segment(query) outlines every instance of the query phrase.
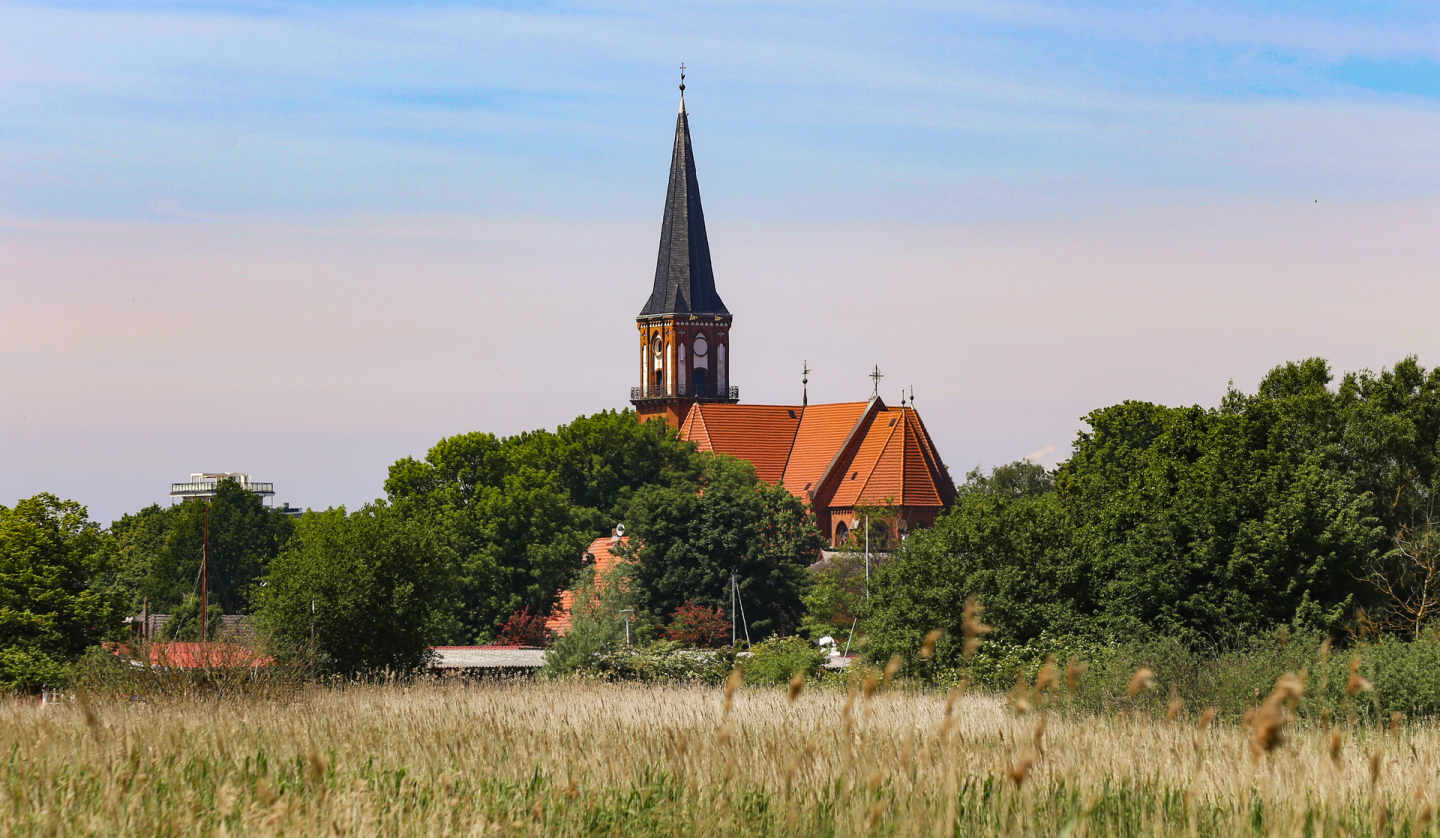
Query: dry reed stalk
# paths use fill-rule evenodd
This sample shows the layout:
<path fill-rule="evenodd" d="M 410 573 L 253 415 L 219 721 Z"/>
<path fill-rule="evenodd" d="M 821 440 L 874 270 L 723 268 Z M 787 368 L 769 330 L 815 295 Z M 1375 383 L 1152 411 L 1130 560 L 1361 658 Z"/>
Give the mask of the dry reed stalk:
<path fill-rule="evenodd" d="M 944 636 L 944 632 L 941 628 L 936 628 L 927 633 L 919 655 L 922 660 L 927 660 L 933 657 L 937 642 Z"/>
<path fill-rule="evenodd" d="M 1090 664 L 1083 662 L 1070 661 L 1067 666 L 1066 677 L 1067 688 L 1071 693 L 1075 693 L 1078 689 L 1080 679 Z"/>
<path fill-rule="evenodd" d="M 1358 671 L 1361 663 L 1359 656 L 1357 655 L 1351 658 L 1349 676 L 1346 687 L 1346 694 L 1352 698 L 1360 692 L 1372 690 L 1373 687 L 1371 683 L 1360 675 Z"/>
<path fill-rule="evenodd" d="M 1428 720 L 1403 720 L 1401 740 L 1415 745 L 1417 755 L 1384 763 L 1378 746 L 1369 776 L 1363 760 L 1325 772 L 1326 747 L 1289 748 L 1251 767 L 1253 733 L 1203 713 L 1196 732 L 1205 737 L 1205 767 L 1177 747 L 1178 730 L 1161 719 L 1048 713 L 1031 728 L 1016 723 L 1002 695 L 899 692 L 868 706 L 863 724 L 851 717 L 862 686 L 858 678 L 848 694 L 815 688 L 791 704 L 785 689 L 732 691 L 733 709 L 717 731 L 715 702 L 725 688 L 595 683 L 489 682 L 358 686 L 300 691 L 290 700 L 94 702 L 107 741 L 97 743 L 78 704 L 46 708 L 0 703 L 0 753 L 19 755 L 0 761 L 0 834 L 237 834 L 270 836 L 483 834 L 524 836 L 813 835 L 859 838 L 869 824 L 885 834 L 1053 835 L 1072 823 L 1072 837 L 1188 833 L 1195 818 L 1203 835 L 1253 835 L 1256 815 L 1276 833 L 1370 834 L 1375 800 L 1387 801 L 1388 829 L 1430 829 L 1440 725 Z M 1371 729 L 1349 734 L 1337 724 L 1329 733 L 1341 742 L 1384 741 Z M 999 786 L 991 805 L 978 796 L 988 782 Z M 953 742 L 936 734 L 948 723 Z"/>
<path fill-rule="evenodd" d="M 797 671 L 792 676 L 788 685 L 788 700 L 792 705 L 800 694 L 804 686 L 807 677 L 803 671 Z"/>
<path fill-rule="evenodd" d="M 1147 668 L 1141 668 L 1135 672 L 1127 687 L 1127 696 L 1132 698 L 1141 692 L 1151 689 L 1156 685 L 1155 674 L 1153 671 Z"/>
<path fill-rule="evenodd" d="M 981 622 L 980 617 L 983 613 L 983 608 L 973 594 L 965 603 L 962 626 L 963 641 L 962 654 L 966 659 L 971 658 L 984 642 L 981 635 L 991 632 L 993 628 Z"/>
<path fill-rule="evenodd" d="M 888 688 L 896 675 L 897 675 L 903 666 L 903 659 L 898 655 L 894 655 L 887 664 L 884 670 L 883 683 L 883 688 Z"/>

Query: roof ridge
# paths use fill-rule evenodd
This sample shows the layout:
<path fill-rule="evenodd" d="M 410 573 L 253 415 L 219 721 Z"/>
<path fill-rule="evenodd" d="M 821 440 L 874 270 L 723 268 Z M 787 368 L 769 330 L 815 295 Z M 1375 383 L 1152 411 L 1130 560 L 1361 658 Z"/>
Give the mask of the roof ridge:
<path fill-rule="evenodd" d="M 866 403 L 866 407 L 858 418 L 843 442 L 826 468 L 821 474 L 816 483 L 817 492 L 824 487 L 829 480 L 836 466 L 849 448 L 862 426 L 868 428 L 873 421 L 873 417 L 886 408 L 882 398 L 876 395 Z"/>

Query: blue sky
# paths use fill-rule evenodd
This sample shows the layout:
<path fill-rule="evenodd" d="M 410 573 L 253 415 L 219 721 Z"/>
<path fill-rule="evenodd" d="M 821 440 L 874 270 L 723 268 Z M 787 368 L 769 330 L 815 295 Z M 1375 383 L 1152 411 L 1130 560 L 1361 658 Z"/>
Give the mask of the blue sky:
<path fill-rule="evenodd" d="M 1340 369 L 1386 365 L 1411 352 L 1435 365 L 1432 226 L 1440 184 L 1440 7 L 1435 4 L 1057 2 L 490 4 L 404 3 L 0 3 L 0 287 L 12 303 L 0 312 L 0 447 L 0 501 L 46 489 L 86 500 L 102 519 L 163 497 L 163 484 L 195 470 L 233 468 L 295 487 L 293 503 L 354 505 L 379 494 L 386 464 L 447 434 L 477 429 L 508 433 L 623 404 L 631 373 L 629 325 L 649 286 L 682 60 L 720 290 L 737 316 L 735 374 L 748 401 L 790 401 L 802 359 L 817 368 L 823 398 L 864 398 L 873 362 L 927 395 L 920 405 L 953 472 L 1047 450 L 1062 457 L 1084 412 L 1125 397 L 1213 405 L 1229 379 L 1246 387 L 1277 362 L 1322 353 Z M 255 406 L 216 416 L 217 402 Z"/>

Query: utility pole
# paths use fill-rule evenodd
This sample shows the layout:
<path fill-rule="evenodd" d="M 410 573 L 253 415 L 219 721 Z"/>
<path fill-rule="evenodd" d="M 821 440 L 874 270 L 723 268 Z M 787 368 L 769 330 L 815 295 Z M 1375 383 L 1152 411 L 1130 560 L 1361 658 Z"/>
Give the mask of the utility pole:
<path fill-rule="evenodd" d="M 868 602 L 869 598 L 870 574 L 870 531 L 868 518 L 868 514 L 864 516 L 865 526 L 865 597 Z"/>
<path fill-rule="evenodd" d="M 202 643 L 207 640 L 208 592 L 208 526 L 210 506 L 207 502 L 206 507 L 202 546 L 201 591 L 200 616 L 200 639 Z"/>
<path fill-rule="evenodd" d="M 732 566 L 731 582 L 732 602 L 731 617 L 732 615 L 732 648 L 736 645 L 737 639 L 736 605 L 737 597 L 737 592 L 735 580 L 735 570 Z"/>

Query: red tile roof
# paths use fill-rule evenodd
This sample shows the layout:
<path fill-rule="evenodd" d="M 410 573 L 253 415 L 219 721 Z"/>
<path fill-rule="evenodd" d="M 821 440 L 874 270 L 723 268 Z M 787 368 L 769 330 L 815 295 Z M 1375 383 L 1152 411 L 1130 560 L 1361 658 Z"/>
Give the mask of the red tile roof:
<path fill-rule="evenodd" d="M 810 494 L 819 490 L 819 484 L 842 451 L 870 406 L 867 402 L 812 405 L 805 408 L 790 456 L 785 468 L 783 485 L 802 500 L 811 500 Z"/>
<path fill-rule="evenodd" d="M 901 506 L 944 507 L 953 502 L 955 488 L 917 412 L 912 407 L 889 408 L 879 401 L 813 405 L 807 407 L 713 404 L 697 403 L 688 414 L 680 432 L 703 450 L 717 451 L 751 461 L 760 477 L 773 484 L 780 483 L 801 499 L 814 502 L 817 497 L 828 508 L 852 507 L 857 503 L 878 503 L 888 499 Z"/>
<path fill-rule="evenodd" d="M 229 642 L 158 642 L 149 644 L 148 650 L 150 665 L 158 667 L 171 667 L 183 669 L 212 668 L 261 667 L 271 665 L 275 662 L 271 656 L 260 654 L 243 645 Z M 135 653 L 127 644 L 106 644 L 117 655 L 129 657 Z"/>
<path fill-rule="evenodd" d="M 598 585 L 606 574 L 623 559 L 611 551 L 615 546 L 629 544 L 629 536 L 619 538 L 605 537 L 594 540 L 585 552 L 594 557 L 595 573 Z M 570 629 L 571 621 L 571 614 L 574 603 L 574 593 L 571 589 L 560 592 L 559 602 L 552 616 L 547 619 L 546 626 L 555 634 L 563 634 Z"/>
<path fill-rule="evenodd" d="M 697 443 L 700 450 L 726 453 L 752 463 L 759 478 L 774 485 L 782 479 L 801 420 L 802 408 L 795 406 L 747 405 L 716 403 L 696 403 L 689 412 L 681 428 L 681 436 Z"/>

